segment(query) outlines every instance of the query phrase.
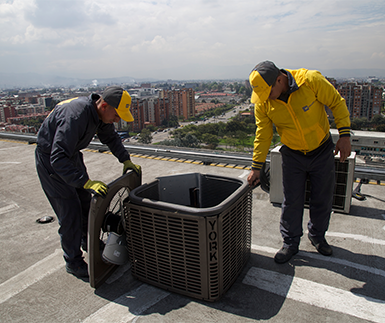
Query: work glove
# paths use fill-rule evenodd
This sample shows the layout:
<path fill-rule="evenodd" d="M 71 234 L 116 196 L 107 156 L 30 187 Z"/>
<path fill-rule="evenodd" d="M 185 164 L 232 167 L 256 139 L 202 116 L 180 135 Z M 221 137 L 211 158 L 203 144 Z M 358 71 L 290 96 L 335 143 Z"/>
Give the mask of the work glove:
<path fill-rule="evenodd" d="M 92 181 L 89 179 L 85 184 L 83 187 L 88 191 L 103 198 L 105 198 L 107 194 L 108 190 L 108 188 L 106 184 L 100 181 Z"/>
<path fill-rule="evenodd" d="M 123 175 L 130 169 L 134 170 L 137 175 L 139 176 L 141 173 L 141 166 L 139 165 L 134 164 L 131 160 L 128 160 L 124 161 Z"/>

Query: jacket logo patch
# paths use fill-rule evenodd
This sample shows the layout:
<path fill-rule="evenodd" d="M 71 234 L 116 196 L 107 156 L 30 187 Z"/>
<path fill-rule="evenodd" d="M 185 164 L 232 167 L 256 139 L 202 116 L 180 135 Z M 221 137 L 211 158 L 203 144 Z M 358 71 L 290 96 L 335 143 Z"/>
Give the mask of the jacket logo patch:
<path fill-rule="evenodd" d="M 307 105 L 302 108 L 304 112 L 307 112 L 310 108 L 315 102 L 314 100 L 308 107 Z"/>

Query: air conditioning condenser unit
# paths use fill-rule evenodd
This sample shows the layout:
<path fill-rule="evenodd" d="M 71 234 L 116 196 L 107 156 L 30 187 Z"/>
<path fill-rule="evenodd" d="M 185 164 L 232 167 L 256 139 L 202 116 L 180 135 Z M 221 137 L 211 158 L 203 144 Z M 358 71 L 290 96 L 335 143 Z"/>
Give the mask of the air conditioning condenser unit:
<path fill-rule="evenodd" d="M 351 155 L 341 164 L 339 154 L 335 156 L 335 171 L 336 175 L 335 177 L 336 181 L 334 189 L 333 200 L 333 210 L 348 213 L 351 205 L 352 193 L 354 178 L 355 163 L 356 153 L 351 151 Z M 281 146 L 275 148 L 271 151 L 270 162 L 270 202 L 276 204 L 282 204 L 283 200 L 282 175 L 282 158 L 279 150 Z M 305 206 L 309 206 L 310 190 L 310 181 L 308 180 L 306 184 L 305 201 Z"/>

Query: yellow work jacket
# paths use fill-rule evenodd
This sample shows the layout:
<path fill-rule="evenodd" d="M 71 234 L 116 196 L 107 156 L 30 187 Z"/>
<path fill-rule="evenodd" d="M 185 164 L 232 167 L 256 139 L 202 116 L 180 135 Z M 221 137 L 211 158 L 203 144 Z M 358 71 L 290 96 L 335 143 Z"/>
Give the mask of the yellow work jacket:
<path fill-rule="evenodd" d="M 274 100 L 269 99 L 260 104 L 255 104 L 255 118 L 257 127 L 254 145 L 252 169 L 260 169 L 265 160 L 268 153 L 273 133 L 273 123 L 276 127 L 277 131 L 281 138 L 282 143 L 292 149 L 306 153 L 318 148 L 329 133 L 330 129 L 328 118 L 324 106 L 329 107 L 333 114 L 340 136 L 350 136 L 350 122 L 349 113 L 345 101 L 334 87 L 322 76 L 320 72 L 314 70 L 300 69 L 296 70 L 287 70 L 293 77 L 299 88 L 288 96 L 287 103 L 278 99 Z"/>

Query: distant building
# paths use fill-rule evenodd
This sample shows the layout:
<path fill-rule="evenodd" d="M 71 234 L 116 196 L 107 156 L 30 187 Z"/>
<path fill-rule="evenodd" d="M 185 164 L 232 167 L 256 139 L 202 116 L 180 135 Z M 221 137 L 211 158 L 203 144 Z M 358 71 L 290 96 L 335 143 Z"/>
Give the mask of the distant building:
<path fill-rule="evenodd" d="M 131 112 L 135 120 L 132 123 L 132 130 L 135 132 L 140 132 L 147 125 L 151 124 L 155 126 L 160 126 L 164 119 L 168 119 L 169 115 L 169 104 L 167 98 L 159 98 L 154 97 L 150 98 L 143 99 L 137 98 L 132 98 L 131 108 Z M 123 120 L 121 120 L 121 126 L 126 125 Z"/>
<path fill-rule="evenodd" d="M 53 101 L 53 98 L 51 97 L 39 97 L 37 100 L 38 103 L 46 108 L 49 108 L 51 105 Z"/>
<path fill-rule="evenodd" d="M 8 118 L 16 117 L 16 111 L 15 107 L 11 106 L 2 105 L 1 107 L 0 105 L 0 122 L 7 122 Z"/>
<path fill-rule="evenodd" d="M 184 86 L 186 88 L 190 88 L 194 89 L 198 87 L 199 85 L 199 83 L 185 83 Z"/>
<path fill-rule="evenodd" d="M 168 98 L 169 106 L 169 115 L 174 115 L 178 117 L 183 117 L 183 119 L 187 119 L 195 116 L 195 91 L 190 88 L 187 89 L 185 88 L 180 90 L 162 90 L 160 93 L 160 98 Z"/>
<path fill-rule="evenodd" d="M 206 111 L 222 107 L 226 104 L 224 103 L 196 103 L 196 115 L 200 115 L 204 113 Z"/>
<path fill-rule="evenodd" d="M 354 151 L 359 155 L 369 156 L 376 157 L 385 157 L 385 133 L 381 132 L 368 131 L 364 131 L 354 130 L 351 134 L 352 151 Z M 338 142 L 339 136 L 338 129 L 331 129 L 332 138 L 334 143 Z"/>
<path fill-rule="evenodd" d="M 338 84 L 337 87 L 338 91 L 345 100 L 351 116 L 351 118 L 360 118 L 364 117 L 370 120 L 374 117 L 373 116 L 381 113 L 382 97 L 382 89 L 374 85 L 370 84 L 360 84 L 356 82 L 345 82 L 347 83 Z"/>
<path fill-rule="evenodd" d="M 16 110 L 17 116 L 24 115 L 26 115 L 41 114 L 45 112 L 45 107 L 41 105 L 31 105 L 25 104 L 27 105 L 20 105 L 16 107 Z"/>

